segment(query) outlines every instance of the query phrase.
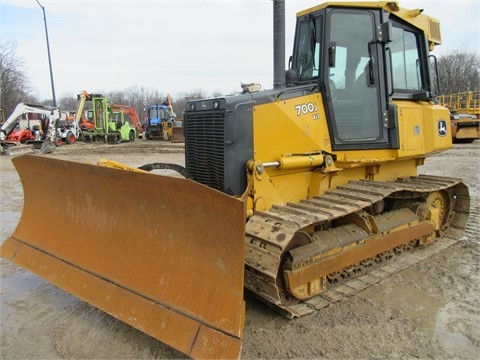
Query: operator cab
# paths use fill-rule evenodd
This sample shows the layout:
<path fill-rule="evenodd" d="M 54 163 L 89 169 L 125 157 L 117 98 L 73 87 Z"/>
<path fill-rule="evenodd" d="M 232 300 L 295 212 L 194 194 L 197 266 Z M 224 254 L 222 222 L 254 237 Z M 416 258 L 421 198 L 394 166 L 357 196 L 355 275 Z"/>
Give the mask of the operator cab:
<path fill-rule="evenodd" d="M 324 8 L 317 7 L 305 14 L 298 17 L 294 49 L 287 75 L 287 84 L 292 83 L 288 77 L 293 75 L 293 84 L 318 83 L 323 93 L 333 150 L 350 149 L 399 149 L 399 142 L 397 112 L 392 100 L 397 99 L 426 100 L 431 98 L 431 83 L 428 53 L 428 41 L 423 32 L 384 9 L 332 7 Z"/>

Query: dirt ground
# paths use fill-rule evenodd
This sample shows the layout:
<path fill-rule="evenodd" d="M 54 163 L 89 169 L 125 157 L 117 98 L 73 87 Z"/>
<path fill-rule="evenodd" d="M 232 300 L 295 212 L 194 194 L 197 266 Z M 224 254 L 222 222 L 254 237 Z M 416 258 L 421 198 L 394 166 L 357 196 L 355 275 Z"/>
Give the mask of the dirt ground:
<path fill-rule="evenodd" d="M 392 358 L 480 359 L 480 221 L 480 174 L 479 170 L 480 140 L 472 144 L 458 144 L 447 152 L 428 158 L 420 172 L 462 178 L 470 188 L 471 200 L 471 218 L 465 234 L 459 242 L 439 253 L 381 282 L 309 316 L 289 321 L 247 294 L 246 299 L 247 310 L 242 355 L 243 359 L 341 359 Z M 111 359 L 184 358 L 182 354 L 6 261 L 1 258 L 1 287 L 0 294 L 1 328 L 0 355 L 2 359 Z M 139 140 L 132 143 L 117 145 L 94 145 L 81 143 L 63 146 L 48 156 L 76 161 L 93 162 L 106 158 L 135 166 L 156 162 L 167 162 L 183 163 L 183 144 Z M 13 232 L 22 211 L 23 195 L 18 176 L 8 156 L 1 156 L 0 241 Z"/>

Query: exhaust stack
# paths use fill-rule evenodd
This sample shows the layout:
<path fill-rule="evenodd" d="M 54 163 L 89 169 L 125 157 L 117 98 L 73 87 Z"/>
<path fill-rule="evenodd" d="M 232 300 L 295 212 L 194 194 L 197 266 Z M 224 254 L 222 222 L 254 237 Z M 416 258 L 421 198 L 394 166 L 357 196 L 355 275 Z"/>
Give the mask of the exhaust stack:
<path fill-rule="evenodd" d="M 273 31 L 274 35 L 273 39 L 274 71 L 274 88 L 280 88 L 285 87 L 286 82 L 285 79 L 285 0 L 273 0 Z"/>

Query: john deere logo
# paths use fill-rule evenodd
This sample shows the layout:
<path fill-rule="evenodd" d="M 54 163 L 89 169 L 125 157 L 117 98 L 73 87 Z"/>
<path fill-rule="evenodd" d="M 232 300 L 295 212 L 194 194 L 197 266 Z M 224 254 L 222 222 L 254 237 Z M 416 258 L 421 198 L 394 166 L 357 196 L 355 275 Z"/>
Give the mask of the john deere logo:
<path fill-rule="evenodd" d="M 440 119 L 438 122 L 437 129 L 438 127 L 438 133 L 440 137 L 443 137 L 447 135 L 447 124 L 445 120 L 444 119 Z"/>

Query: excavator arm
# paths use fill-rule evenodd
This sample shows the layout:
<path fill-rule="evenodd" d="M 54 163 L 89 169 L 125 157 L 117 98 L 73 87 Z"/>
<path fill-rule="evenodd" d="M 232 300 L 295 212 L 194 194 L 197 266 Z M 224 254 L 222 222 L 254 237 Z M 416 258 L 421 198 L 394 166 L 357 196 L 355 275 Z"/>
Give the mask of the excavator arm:
<path fill-rule="evenodd" d="M 20 120 L 20 116 L 29 113 L 36 113 L 45 115 L 50 117 L 56 109 L 58 112 L 58 108 L 46 107 L 46 106 L 21 103 L 17 104 L 17 105 L 12 113 L 3 124 L 1 127 L 0 139 L 3 141 L 7 139 L 8 137 L 13 131 Z"/>
<path fill-rule="evenodd" d="M 10 155 L 24 153 L 25 151 L 30 152 L 33 146 L 22 147 L 18 146 L 11 146 L 16 144 L 8 143 L 7 138 L 13 131 L 20 120 L 20 116 L 29 113 L 35 113 L 47 116 L 49 120 L 49 124 L 47 129 L 46 140 L 42 145 L 39 153 L 48 153 L 54 151 L 55 149 L 56 128 L 61 115 L 61 110 L 57 107 L 53 107 L 23 103 L 19 103 L 9 117 L 1 127 L 0 138 L 3 147 L 7 149 Z"/>
<path fill-rule="evenodd" d="M 91 99 L 91 97 L 84 89 L 81 94 L 78 95 L 78 104 L 77 109 L 75 115 L 75 119 L 74 121 L 79 125 L 81 118 L 82 120 L 82 115 L 84 111 L 85 107 L 85 104 L 87 100 Z"/>
<path fill-rule="evenodd" d="M 173 118 L 176 118 L 176 115 L 174 111 L 173 106 L 172 100 L 170 94 L 167 94 L 167 102 L 170 109 L 170 113 Z"/>

